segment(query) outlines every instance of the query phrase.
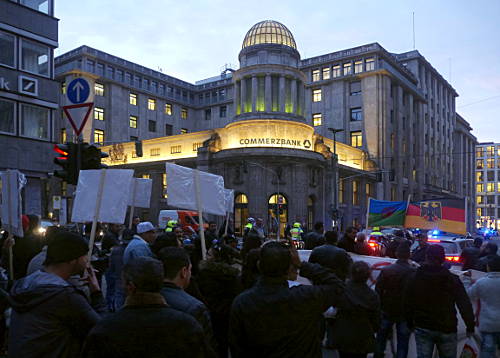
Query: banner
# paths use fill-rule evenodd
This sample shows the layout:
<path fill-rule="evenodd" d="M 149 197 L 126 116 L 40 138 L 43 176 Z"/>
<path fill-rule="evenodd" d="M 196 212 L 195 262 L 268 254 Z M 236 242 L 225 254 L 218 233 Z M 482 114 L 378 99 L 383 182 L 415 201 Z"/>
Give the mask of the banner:
<path fill-rule="evenodd" d="M 3 228 L 10 233 L 19 237 L 23 237 L 23 231 L 21 219 L 22 211 L 21 189 L 25 186 L 27 181 L 24 174 L 16 170 L 8 170 L 4 172 L 0 172 L 0 216 Z"/>
<path fill-rule="evenodd" d="M 130 194 L 128 205 L 131 206 L 143 208 L 150 208 L 150 201 L 152 189 L 152 179 L 138 178 L 134 178 L 131 183 Z"/>
<path fill-rule="evenodd" d="M 466 234 L 466 208 L 465 199 L 433 199 L 410 204 L 407 211 L 404 227 L 408 228 L 431 229 L 437 229 L 443 231 L 462 235 Z"/>
<path fill-rule="evenodd" d="M 234 211 L 234 190 L 230 189 L 226 189 L 224 190 L 225 194 L 225 199 L 226 211 L 229 213 L 233 213 Z"/>
<path fill-rule="evenodd" d="M 368 207 L 367 224 L 368 227 L 383 226 L 401 226 L 404 224 L 406 211 L 408 203 L 405 201 L 387 201 L 377 200 L 370 198 Z"/>

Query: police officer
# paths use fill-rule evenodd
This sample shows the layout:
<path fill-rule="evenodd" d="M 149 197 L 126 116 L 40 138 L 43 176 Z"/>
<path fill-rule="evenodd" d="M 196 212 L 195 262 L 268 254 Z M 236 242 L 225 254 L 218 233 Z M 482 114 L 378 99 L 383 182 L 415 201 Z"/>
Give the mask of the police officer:
<path fill-rule="evenodd" d="M 175 220 L 169 220 L 167 224 L 167 229 L 166 227 L 165 232 L 170 233 L 168 232 L 173 232 L 175 228 L 177 225 L 177 221 Z"/>
<path fill-rule="evenodd" d="M 246 236 L 253 228 L 255 224 L 255 219 L 251 217 L 250 216 L 247 220 L 247 223 L 244 228 L 244 236 Z"/>
<path fill-rule="evenodd" d="M 303 231 L 299 222 L 295 222 L 293 225 L 293 227 L 290 231 L 291 236 L 293 241 L 294 241 L 295 245 L 296 246 L 300 248 L 301 245 L 302 247 L 302 237 Z"/>

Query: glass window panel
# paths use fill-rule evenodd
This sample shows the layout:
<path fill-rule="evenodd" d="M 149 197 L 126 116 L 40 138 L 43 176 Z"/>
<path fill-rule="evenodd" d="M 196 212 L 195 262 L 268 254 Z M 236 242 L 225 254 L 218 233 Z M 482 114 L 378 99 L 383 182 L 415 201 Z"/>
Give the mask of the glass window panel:
<path fill-rule="evenodd" d="M 49 47 L 27 40 L 23 39 L 21 42 L 22 46 L 21 59 L 21 68 L 26 71 L 37 74 L 45 76 L 49 76 L 49 60 L 50 52 Z"/>
<path fill-rule="evenodd" d="M 345 63 L 344 65 L 343 63 L 344 73 L 342 74 L 346 75 L 348 75 L 352 74 L 352 67 L 351 63 Z"/>
<path fill-rule="evenodd" d="M 363 63 L 360 59 L 359 61 L 355 61 L 354 64 L 354 72 L 357 73 L 361 73 L 363 70 Z"/>
<path fill-rule="evenodd" d="M 10 133 L 15 134 L 15 120 L 14 122 L 15 114 L 15 102 L 0 99 L 0 132 Z"/>
<path fill-rule="evenodd" d="M 375 69 L 375 63 L 374 58 L 367 58 L 365 61 L 365 69 L 366 71 L 370 71 Z"/>
<path fill-rule="evenodd" d="M 340 77 L 341 75 L 341 69 L 340 65 L 334 65 L 332 69 L 332 75 L 335 79 L 335 77 Z"/>
<path fill-rule="evenodd" d="M 0 64 L 6 65 L 11 67 L 15 67 L 15 36 L 4 32 L 0 32 Z"/>
<path fill-rule="evenodd" d="M 21 135 L 33 138 L 40 139 L 48 139 L 49 127 L 49 109 L 41 107 L 28 105 L 21 105 L 21 112 L 22 116 L 21 125 Z"/>
<path fill-rule="evenodd" d="M 322 90 L 320 89 L 314 89 L 313 92 L 313 99 L 312 97 L 313 102 L 320 102 L 322 99 Z"/>
<path fill-rule="evenodd" d="M 50 9 L 49 6 L 49 0 L 20 0 L 21 4 L 46 14 L 49 14 Z"/>
<path fill-rule="evenodd" d="M 322 114 L 320 113 L 315 113 L 317 114 L 313 114 L 313 126 L 320 126 L 322 123 Z"/>

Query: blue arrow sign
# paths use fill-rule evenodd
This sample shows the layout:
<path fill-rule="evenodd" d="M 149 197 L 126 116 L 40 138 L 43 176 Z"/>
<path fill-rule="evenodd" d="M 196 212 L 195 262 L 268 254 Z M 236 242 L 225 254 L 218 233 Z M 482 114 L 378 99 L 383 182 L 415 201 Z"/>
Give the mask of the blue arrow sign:
<path fill-rule="evenodd" d="M 69 83 L 67 90 L 67 97 L 71 103 L 76 104 L 80 104 L 85 102 L 88 98 L 90 94 L 90 88 L 89 84 L 85 79 L 81 78 L 76 78 Z"/>

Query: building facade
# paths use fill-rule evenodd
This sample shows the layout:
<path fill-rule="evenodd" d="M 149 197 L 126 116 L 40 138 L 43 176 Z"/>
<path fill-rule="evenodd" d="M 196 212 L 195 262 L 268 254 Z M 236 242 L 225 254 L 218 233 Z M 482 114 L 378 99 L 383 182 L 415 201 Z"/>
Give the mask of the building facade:
<path fill-rule="evenodd" d="M 26 175 L 27 183 L 23 192 L 23 213 L 47 216 L 50 189 L 48 175 L 53 169 L 51 146 L 55 139 L 54 113 L 58 107 L 59 97 L 59 84 L 54 79 L 54 50 L 58 45 L 58 20 L 53 16 L 54 0 L 0 0 L 0 154 L 0 170 L 11 169 L 18 169 Z"/>
<path fill-rule="evenodd" d="M 498 209 L 500 205 L 500 143 L 488 142 L 490 143 L 479 143 L 476 147 L 476 158 L 475 169 L 477 193 L 476 200 L 477 207 L 476 220 L 477 227 L 500 228 L 500 219 Z"/>
<path fill-rule="evenodd" d="M 464 197 L 475 189 L 474 183 L 465 179 L 465 168 L 473 166 L 473 158 L 457 150 L 456 136 L 465 135 L 470 141 L 470 128 L 465 120 L 457 120 L 455 109 L 456 91 L 418 51 L 393 55 L 377 43 L 370 44 L 302 60 L 293 36 L 284 25 L 273 21 L 264 21 L 252 27 L 245 36 L 239 56 L 240 69 L 228 69 L 219 76 L 191 84 L 86 46 L 80 47 L 56 58 L 56 76 L 62 88 L 75 76 L 85 76 L 95 82 L 95 106 L 90 140 L 104 145 L 116 154 L 114 164 L 135 168 L 140 175 L 141 168 L 162 173 L 161 162 L 172 160 L 223 175 L 227 186 L 246 196 L 238 199 L 249 215 L 267 217 L 272 200 L 289 201 L 288 221 L 298 219 L 303 221 L 328 220 L 334 187 L 337 192 L 343 225 L 365 224 L 367 197 L 389 200 L 418 200 L 441 197 Z M 331 157 L 334 148 L 330 129 L 341 130 L 336 136 L 341 177 L 332 188 Z M 151 220 L 169 200 L 157 199 L 149 213 Z M 60 139 L 65 139 L 70 131 L 60 112 Z M 145 155 L 141 158 L 134 155 L 134 141 L 142 141 Z M 158 176 L 156 188 L 161 195 L 163 180 Z M 185 143 L 185 137 L 194 139 L 187 146 L 171 142 Z M 163 149 L 150 147 L 154 143 Z"/>

